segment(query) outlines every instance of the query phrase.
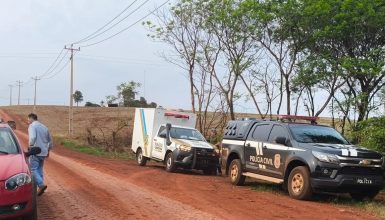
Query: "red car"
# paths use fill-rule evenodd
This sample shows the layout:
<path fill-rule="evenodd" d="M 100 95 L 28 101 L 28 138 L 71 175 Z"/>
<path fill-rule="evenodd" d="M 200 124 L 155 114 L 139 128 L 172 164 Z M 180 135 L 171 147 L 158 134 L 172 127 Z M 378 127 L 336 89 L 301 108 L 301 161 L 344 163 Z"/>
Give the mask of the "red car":
<path fill-rule="evenodd" d="M 13 131 L 9 125 L 5 123 L 0 123 L 0 219 L 17 218 L 32 220 L 37 220 L 36 191 L 33 181 L 27 158 L 28 155 L 36 154 L 41 149 L 33 149 L 26 153 L 24 153 Z"/>

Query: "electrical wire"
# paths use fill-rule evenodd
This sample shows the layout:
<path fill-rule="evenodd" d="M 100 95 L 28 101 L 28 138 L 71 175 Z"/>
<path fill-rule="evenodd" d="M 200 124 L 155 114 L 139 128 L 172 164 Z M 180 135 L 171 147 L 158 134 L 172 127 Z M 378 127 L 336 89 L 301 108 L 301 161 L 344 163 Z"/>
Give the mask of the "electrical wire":
<path fill-rule="evenodd" d="M 42 75 L 47 74 L 55 64 L 63 52 L 64 50 L 64 48 L 63 48 L 58 55 L 54 61 L 49 67 Z"/>
<path fill-rule="evenodd" d="M 70 61 L 70 59 L 68 59 L 68 61 L 62 66 L 60 70 L 50 76 L 47 77 L 47 76 L 44 78 L 40 78 L 43 79 L 50 79 L 56 76 L 61 73 L 64 69 L 66 67 L 67 67 Z"/>
<path fill-rule="evenodd" d="M 129 26 L 114 34 L 102 40 L 92 43 L 85 45 L 80 45 L 80 47 L 87 47 L 91 46 L 96 45 L 103 42 L 108 40 L 118 35 L 132 27 L 138 23 L 152 14 L 156 11 L 160 9 L 162 7 L 168 2 L 171 0 L 168 0 L 166 1 L 155 9 L 138 20 Z"/>
<path fill-rule="evenodd" d="M 39 75 L 39 79 L 40 78 L 46 77 L 45 76 L 50 74 L 55 71 L 58 67 L 63 61 L 64 59 L 67 55 L 69 51 L 67 50 L 61 58 L 59 62 L 57 62 L 59 59 L 64 50 L 64 47 L 59 54 L 59 55 L 52 64 L 43 74 Z"/>
<path fill-rule="evenodd" d="M 98 32 L 102 30 L 110 24 L 125 12 L 136 2 L 139 0 L 135 0 L 122 11 L 111 20 L 101 27 L 91 34 L 84 38 L 76 42 L 72 43 L 73 44 L 79 44 L 90 40 L 104 33 L 105 31 L 101 33 L 98 34 Z M 125 19 L 131 15 L 133 13 L 131 13 L 125 17 L 117 23 L 116 22 L 113 26 L 106 30 L 107 31 L 118 24 Z M 145 4 L 147 2 L 146 0 Z M 95 35 L 97 36 L 94 36 Z"/>

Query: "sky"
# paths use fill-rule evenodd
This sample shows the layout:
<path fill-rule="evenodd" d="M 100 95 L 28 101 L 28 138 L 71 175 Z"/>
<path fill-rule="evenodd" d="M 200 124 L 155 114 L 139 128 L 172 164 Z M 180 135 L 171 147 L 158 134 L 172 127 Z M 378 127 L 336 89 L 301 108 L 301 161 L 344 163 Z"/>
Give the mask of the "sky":
<path fill-rule="evenodd" d="M 33 0 L 2 0 L 0 10 L 0 106 L 9 105 L 11 92 L 9 85 L 12 85 L 12 105 L 18 104 L 18 92 L 17 81 L 23 82 L 20 88 L 20 105 L 32 105 L 34 97 L 34 81 L 30 78 L 43 75 L 42 79 L 37 81 L 36 105 L 69 105 L 70 87 L 70 75 L 69 54 L 62 56 L 69 51 L 63 50 L 64 46 L 83 39 L 102 27 L 131 4 L 131 6 L 120 18 L 132 13 L 136 8 L 140 8 L 115 27 L 96 38 L 74 46 L 80 47 L 80 51 L 75 53 L 74 62 L 74 89 L 82 92 L 85 101 L 81 105 L 88 101 L 99 104 L 108 95 L 117 95 L 116 85 L 133 80 L 142 84 L 138 91 L 138 97 L 143 96 L 149 102 L 155 102 L 166 108 L 185 109 L 190 109 L 189 82 L 185 71 L 161 58 L 160 54 L 171 54 L 171 47 L 161 42 L 156 42 L 148 37 L 149 31 L 140 23 L 131 25 L 165 2 L 166 0 Z M 250 100 L 239 100 L 234 107 L 237 112 L 256 113 L 256 108 Z M 124 32 L 110 39 L 92 46 L 87 46 L 110 36 L 129 26 L 133 26 Z M 59 55 L 64 58 L 53 71 L 47 71 Z M 144 21 L 157 21 L 154 17 L 150 16 Z M 242 94 L 246 94 L 245 89 L 238 87 Z M 162 9 L 170 7 L 168 2 Z M 325 111 L 321 116 L 327 115 L 329 111 Z M 306 115 L 305 111 L 299 113 Z"/>
<path fill-rule="evenodd" d="M 144 96 L 149 102 L 153 101 L 165 107 L 189 109 L 189 98 L 188 81 L 183 70 L 165 61 L 159 54 L 169 50 L 168 46 L 160 42 L 155 42 L 147 37 L 148 31 L 140 22 L 117 36 L 96 45 L 87 47 L 83 46 L 106 38 L 131 25 L 163 3 L 163 0 L 138 1 L 116 0 L 64 0 L 3 0 L 0 9 L 0 72 L 1 76 L 0 85 L 0 106 L 10 105 L 10 85 L 14 85 L 12 91 L 12 104 L 18 104 L 18 89 L 16 81 L 22 81 L 23 85 L 20 89 L 20 104 L 33 104 L 34 92 L 34 82 L 31 77 L 40 76 L 45 73 L 58 56 L 64 46 L 80 40 L 96 31 L 121 12 L 124 8 L 133 3 L 123 16 L 128 14 L 144 3 L 142 7 L 114 28 L 99 37 L 80 44 L 80 51 L 75 53 L 74 64 L 74 90 L 80 90 L 85 98 L 83 104 L 87 101 L 98 103 L 108 95 L 116 95 L 116 86 L 123 82 L 134 81 L 142 83 L 138 96 Z M 37 105 L 68 105 L 70 90 L 70 65 L 64 66 L 69 60 L 68 55 L 63 60 L 62 64 L 51 73 L 45 75 L 42 79 L 37 81 Z M 144 20 L 155 20 L 151 16 Z"/>

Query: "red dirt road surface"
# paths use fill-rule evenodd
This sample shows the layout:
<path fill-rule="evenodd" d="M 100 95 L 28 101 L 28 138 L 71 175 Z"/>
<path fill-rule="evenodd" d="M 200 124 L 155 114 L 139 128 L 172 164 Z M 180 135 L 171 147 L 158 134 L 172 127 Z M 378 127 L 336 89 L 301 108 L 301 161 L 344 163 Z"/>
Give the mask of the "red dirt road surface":
<path fill-rule="evenodd" d="M 375 217 L 357 208 L 322 203 L 315 201 L 300 201 L 294 200 L 285 195 L 277 195 L 272 193 L 252 191 L 249 186 L 237 187 L 231 185 L 226 178 L 217 176 L 205 176 L 197 172 L 183 170 L 176 173 L 167 173 L 161 164 L 151 163 L 145 167 L 136 166 L 135 161 L 123 161 L 100 158 L 71 151 L 60 146 L 56 145 L 46 162 L 45 167 L 47 190 L 38 200 L 38 207 L 39 219 L 178 219 L 360 219 L 376 219 Z M 28 145 L 27 126 L 16 120 L 18 128 L 16 133 L 23 147 Z M 6 121 L 13 117 L 0 109 L 0 114 Z"/>

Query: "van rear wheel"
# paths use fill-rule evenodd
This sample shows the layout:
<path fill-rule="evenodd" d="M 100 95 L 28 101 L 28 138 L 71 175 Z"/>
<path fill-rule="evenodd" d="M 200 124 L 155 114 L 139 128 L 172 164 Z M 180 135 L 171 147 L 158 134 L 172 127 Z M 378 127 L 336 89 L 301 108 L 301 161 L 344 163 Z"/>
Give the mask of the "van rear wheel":
<path fill-rule="evenodd" d="M 174 161 L 173 154 L 172 152 L 169 152 L 166 157 L 166 162 L 165 160 L 166 166 L 165 168 L 167 172 L 174 172 L 176 169 L 176 165 Z"/>
<path fill-rule="evenodd" d="M 136 153 L 136 160 L 138 165 L 141 166 L 145 166 L 147 161 L 147 159 L 145 156 L 144 157 L 141 149 L 138 149 Z"/>

